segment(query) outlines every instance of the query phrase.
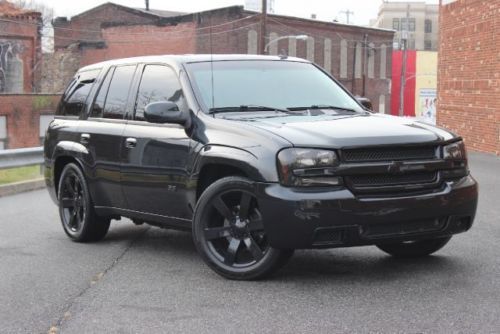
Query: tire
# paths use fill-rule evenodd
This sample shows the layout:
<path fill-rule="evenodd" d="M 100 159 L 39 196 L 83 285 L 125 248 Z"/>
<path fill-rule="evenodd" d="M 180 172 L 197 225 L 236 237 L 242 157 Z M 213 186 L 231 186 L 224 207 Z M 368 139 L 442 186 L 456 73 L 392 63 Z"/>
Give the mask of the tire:
<path fill-rule="evenodd" d="M 431 254 L 437 251 L 446 245 L 450 240 L 451 236 L 447 237 L 444 237 L 432 239 L 413 241 L 409 241 L 397 243 L 385 244 L 381 244 L 377 245 L 378 248 L 387 253 L 395 257 L 406 258 L 413 258 L 426 256 Z"/>
<path fill-rule="evenodd" d="M 73 240 L 79 242 L 87 242 L 98 241 L 104 238 L 108 231 L 110 224 L 110 219 L 96 215 L 85 177 L 80 168 L 75 163 L 69 163 L 64 168 L 61 175 L 58 188 L 59 213 L 64 232 Z"/>
<path fill-rule="evenodd" d="M 197 204 L 193 220 L 193 239 L 198 252 L 210 268 L 223 277 L 234 280 L 257 280 L 268 276 L 283 266 L 292 255 L 294 250 L 280 250 L 272 248 L 268 242 L 264 230 L 262 216 L 258 208 L 258 204 L 253 190 L 252 181 L 242 177 L 232 176 L 220 179 L 213 183 L 202 193 Z"/>

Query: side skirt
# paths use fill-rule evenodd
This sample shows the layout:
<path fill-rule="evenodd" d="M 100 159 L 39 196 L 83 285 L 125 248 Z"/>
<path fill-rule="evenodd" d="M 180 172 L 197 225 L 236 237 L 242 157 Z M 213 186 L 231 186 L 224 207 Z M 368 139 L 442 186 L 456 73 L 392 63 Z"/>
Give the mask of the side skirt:
<path fill-rule="evenodd" d="M 174 217 L 165 216 L 141 212 L 132 210 L 110 207 L 96 206 L 95 210 L 98 216 L 122 216 L 131 219 L 142 221 L 148 224 L 163 228 L 167 228 L 181 230 L 191 230 L 192 226 L 192 221 L 189 219 Z"/>

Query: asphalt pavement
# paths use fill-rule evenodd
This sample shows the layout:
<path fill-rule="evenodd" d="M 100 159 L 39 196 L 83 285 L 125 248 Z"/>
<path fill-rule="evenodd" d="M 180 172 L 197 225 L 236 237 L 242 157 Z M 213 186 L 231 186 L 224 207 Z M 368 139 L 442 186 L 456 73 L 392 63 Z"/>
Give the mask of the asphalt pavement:
<path fill-rule="evenodd" d="M 60 225 L 57 210 L 45 190 L 36 191 L 0 198 L 0 333 L 301 333 L 500 333 L 500 158 L 483 154 L 470 154 L 471 171 L 480 184 L 480 201 L 475 223 L 469 232 L 455 236 L 446 247 L 433 256 L 416 260 L 395 260 L 374 247 L 298 251 L 287 265 L 271 279 L 257 282 L 237 282 L 225 280 L 209 270 L 197 255 L 189 233 L 135 225 L 127 220 L 113 222 L 109 234 L 102 242 L 91 244 L 74 243 L 67 238 Z"/>

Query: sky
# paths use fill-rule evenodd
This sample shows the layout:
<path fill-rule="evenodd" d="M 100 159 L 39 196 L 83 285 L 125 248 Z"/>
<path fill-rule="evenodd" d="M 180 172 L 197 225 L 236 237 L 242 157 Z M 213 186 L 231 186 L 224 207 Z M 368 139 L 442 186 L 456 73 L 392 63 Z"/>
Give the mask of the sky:
<path fill-rule="evenodd" d="M 331 21 L 336 19 L 340 22 L 346 23 L 346 15 L 340 12 L 348 10 L 354 12 L 350 17 L 350 24 L 368 25 L 370 19 L 376 18 L 382 0 L 283 0 L 275 0 L 275 14 L 287 15 L 310 18 L 312 14 L 316 14 L 318 20 Z M 150 0 L 150 8 L 186 12 L 194 12 L 235 5 L 244 5 L 245 0 Z M 107 2 L 102 0 L 37 0 L 54 9 L 55 16 L 66 16 L 70 17 L 86 10 Z M 112 2 L 131 7 L 144 7 L 145 0 L 112 0 Z M 427 0 L 428 3 L 438 3 L 438 0 Z"/>

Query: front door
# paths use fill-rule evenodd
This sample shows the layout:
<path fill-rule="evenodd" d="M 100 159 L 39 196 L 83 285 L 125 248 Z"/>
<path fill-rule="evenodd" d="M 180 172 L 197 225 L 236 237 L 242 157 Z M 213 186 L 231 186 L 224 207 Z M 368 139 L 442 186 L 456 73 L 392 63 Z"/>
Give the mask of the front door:
<path fill-rule="evenodd" d="M 148 103 L 165 100 L 175 102 L 182 111 L 187 109 L 182 90 L 174 70 L 164 65 L 152 64 L 143 66 L 141 79 L 138 89 L 133 118 L 127 123 L 124 133 L 124 148 L 122 152 L 122 187 L 129 208 L 136 211 L 167 217 L 191 219 L 192 211 L 188 206 L 187 195 L 187 190 L 190 186 L 187 162 L 189 156 L 191 140 L 183 126 L 175 124 L 154 124 L 146 122 L 144 118 L 144 108 Z"/>

